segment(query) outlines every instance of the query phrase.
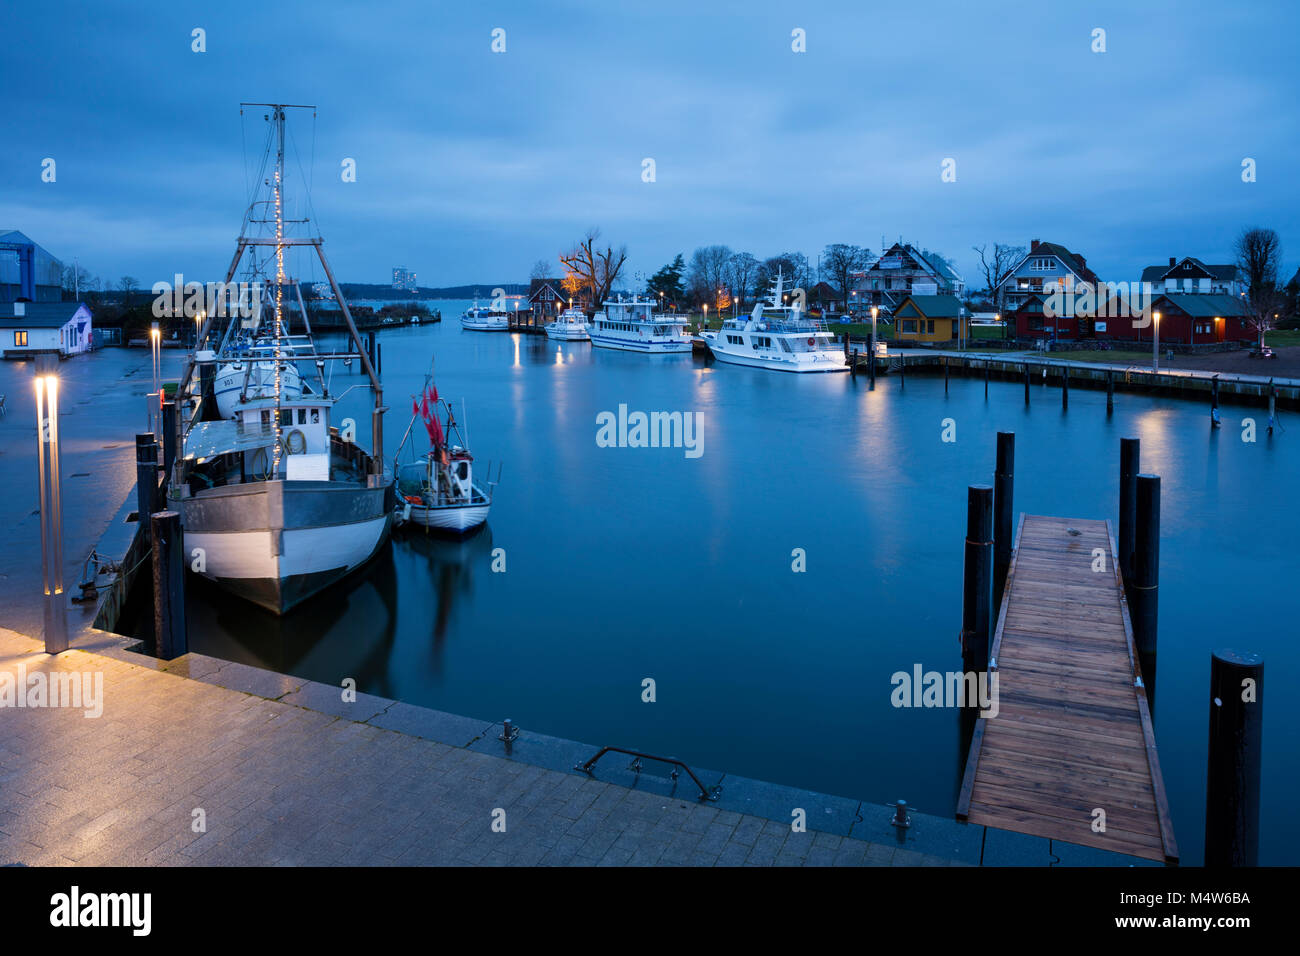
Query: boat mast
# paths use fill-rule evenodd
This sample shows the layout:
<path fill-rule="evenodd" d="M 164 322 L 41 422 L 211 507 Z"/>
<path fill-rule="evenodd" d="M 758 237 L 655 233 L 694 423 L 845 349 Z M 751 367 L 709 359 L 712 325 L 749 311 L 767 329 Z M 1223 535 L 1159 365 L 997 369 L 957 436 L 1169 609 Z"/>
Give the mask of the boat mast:
<path fill-rule="evenodd" d="M 281 438 L 281 407 L 282 391 L 281 366 L 282 306 L 284 269 L 283 174 L 285 115 L 282 108 L 276 107 L 274 111 L 277 141 L 276 165 L 274 175 L 274 206 L 276 249 L 276 278 L 274 312 L 274 365 L 275 409 L 274 432 L 275 437 L 273 475 L 278 475 L 282 451 Z M 249 369 L 253 364 L 250 356 Z"/>

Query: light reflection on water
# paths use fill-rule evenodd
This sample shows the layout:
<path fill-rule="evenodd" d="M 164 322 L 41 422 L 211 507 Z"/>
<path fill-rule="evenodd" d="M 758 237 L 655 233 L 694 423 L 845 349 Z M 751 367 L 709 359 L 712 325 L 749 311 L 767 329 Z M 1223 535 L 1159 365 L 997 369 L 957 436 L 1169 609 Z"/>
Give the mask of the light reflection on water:
<path fill-rule="evenodd" d="M 677 755 L 692 764 L 878 802 L 904 798 L 923 812 L 952 813 L 962 758 L 954 712 L 891 708 L 889 676 L 899 669 L 957 669 L 966 484 L 992 481 L 996 430 L 1016 431 L 1016 510 L 1077 517 L 1115 518 L 1120 436 L 1141 436 L 1143 469 L 1163 477 L 1161 624 L 1156 733 L 1177 836 L 1186 862 L 1199 861 L 1202 840 L 1209 653 L 1225 643 L 1265 653 L 1270 686 L 1285 687 L 1297 662 L 1293 583 L 1300 519 L 1288 500 L 1300 465 L 1300 429 L 1244 444 L 1238 422 L 1261 411 L 1224 406 L 1224 429 L 1211 432 L 1206 407 L 1117 393 L 1115 414 L 1107 418 L 1104 393 L 1075 389 L 1064 412 L 1057 387 L 1034 385 L 1029 409 L 1020 386 L 953 379 L 946 397 L 941 377 L 881 378 L 872 393 L 864 376 L 796 376 L 705 363 L 691 355 L 641 356 L 523 335 L 463 332 L 456 319 L 463 306 L 443 306 L 443 324 L 387 331 L 380 336 L 393 446 L 434 352 L 442 396 L 466 400 L 475 457 L 505 463 L 487 532 L 461 543 L 405 533 L 364 573 L 280 622 L 201 585 L 191 588 L 191 648 L 268 667 L 333 684 L 354 676 L 360 690 L 556 735 Z M 1262 862 L 1297 863 L 1300 831 L 1285 803 L 1300 778 L 1291 711 L 1278 703 L 1266 713 Z M 702 412 L 704 456 L 688 460 L 681 449 L 597 448 L 595 416 L 621 404 L 632 410 Z M 365 393 L 357 389 L 344 400 L 347 413 L 365 423 Z M 657 680 L 657 703 L 640 701 L 645 676 Z M 792 549 L 807 553 L 807 573 L 791 573 Z M 491 573 L 492 549 L 505 549 L 507 572 Z M 957 442 L 940 441 L 944 418 L 955 419 Z"/>

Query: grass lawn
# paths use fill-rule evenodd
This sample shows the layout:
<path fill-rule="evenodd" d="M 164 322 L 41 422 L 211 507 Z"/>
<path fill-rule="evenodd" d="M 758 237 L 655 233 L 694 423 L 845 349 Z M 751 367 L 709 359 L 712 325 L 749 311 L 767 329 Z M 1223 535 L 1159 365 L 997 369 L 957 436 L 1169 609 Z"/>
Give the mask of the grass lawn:
<path fill-rule="evenodd" d="M 1279 330 L 1266 333 L 1265 338 L 1265 344 L 1271 347 L 1278 348 L 1292 346 L 1300 346 L 1300 330 Z"/>

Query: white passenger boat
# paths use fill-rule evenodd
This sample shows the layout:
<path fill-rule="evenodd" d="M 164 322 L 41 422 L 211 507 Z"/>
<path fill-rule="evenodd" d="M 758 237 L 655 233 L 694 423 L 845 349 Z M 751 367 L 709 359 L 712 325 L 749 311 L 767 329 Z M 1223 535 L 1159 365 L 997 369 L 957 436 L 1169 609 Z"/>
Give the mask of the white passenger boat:
<path fill-rule="evenodd" d="M 382 461 L 382 385 L 368 366 L 373 402 L 371 453 L 353 439 L 351 420 L 335 421 L 335 402 L 325 373 L 328 357 L 317 353 L 303 308 L 302 333 L 293 333 L 284 293 L 297 287 L 286 275 L 285 253 L 296 245 L 311 248 L 325 271 L 347 324 L 353 349 L 360 354 L 362 343 L 324 255 L 321 238 L 287 237 L 282 217 L 286 106 L 262 104 L 271 107 L 265 119 L 273 125 L 269 149 L 274 152 L 274 176 L 267 179 L 271 197 L 255 196 L 226 279 L 229 284 L 246 258 L 251 276 L 277 291 L 270 313 L 263 307 L 260 328 L 246 328 L 242 319 L 231 317 L 216 350 L 203 349 L 221 316 L 204 317 L 191 358 L 178 384 L 177 453 L 169 483 L 168 507 L 180 512 L 188 567 L 236 595 L 281 615 L 367 562 L 386 540 L 391 523 L 391 478 Z M 295 358 L 312 363 L 317 374 L 313 388 L 307 388 L 293 363 Z M 226 381 L 225 407 L 216 393 L 220 381 Z M 261 210 L 272 208 L 275 219 L 267 220 Z M 266 259 L 253 253 L 269 249 Z"/>
<path fill-rule="evenodd" d="M 684 321 L 676 317 L 654 313 L 655 302 L 648 300 L 641 300 L 635 296 L 629 301 L 611 301 L 605 303 L 605 311 L 596 316 L 589 333 L 593 346 L 654 354 L 691 352 L 691 338 L 684 330 Z"/>
<path fill-rule="evenodd" d="M 463 329 L 478 331 L 507 331 L 509 327 L 509 313 L 502 311 L 494 311 L 488 308 L 479 306 L 476 299 L 474 305 L 462 314 L 461 323 Z"/>
<path fill-rule="evenodd" d="M 395 457 L 394 469 L 397 480 L 397 517 L 401 523 L 410 522 L 423 527 L 463 535 L 481 526 L 488 517 L 496 481 L 478 481 L 474 473 L 474 459 L 467 447 L 467 442 L 449 404 L 440 398 L 430 378 L 426 382 L 422 398 L 413 402 L 412 419 Z M 398 460 L 417 420 L 423 420 L 430 444 L 430 451 L 405 464 L 399 464 Z M 490 463 L 485 470 L 490 477 Z"/>
<path fill-rule="evenodd" d="M 580 309 L 571 308 L 565 310 L 556 320 L 546 325 L 546 334 L 550 339 L 569 341 L 578 341 L 589 340 L 590 336 L 585 313 Z"/>
<path fill-rule="evenodd" d="M 706 330 L 700 333 L 713 356 L 722 362 L 793 372 L 832 372 L 849 370 L 842 349 L 823 321 L 808 318 L 798 305 L 784 303 L 783 277 L 779 271 L 768 299 L 759 301 L 748 318 L 726 319 L 719 330 Z"/>

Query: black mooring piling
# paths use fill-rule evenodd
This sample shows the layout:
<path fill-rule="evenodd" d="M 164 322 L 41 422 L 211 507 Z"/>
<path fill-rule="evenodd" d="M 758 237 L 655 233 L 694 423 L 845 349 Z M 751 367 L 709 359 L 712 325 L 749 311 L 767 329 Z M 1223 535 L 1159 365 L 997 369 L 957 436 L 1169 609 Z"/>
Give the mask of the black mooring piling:
<path fill-rule="evenodd" d="M 1134 530 L 1136 518 L 1136 477 L 1140 470 L 1140 438 L 1121 438 L 1119 489 L 1118 538 L 1117 544 L 1119 551 L 1118 559 L 1121 572 L 1126 588 L 1133 575 Z"/>
<path fill-rule="evenodd" d="M 948 395 L 949 387 L 949 359 L 945 356 L 943 361 L 944 373 L 944 377 L 945 395 Z"/>
<path fill-rule="evenodd" d="M 962 642 L 964 667 L 967 672 L 982 672 L 988 670 L 990 638 L 992 621 L 993 534 L 993 487 L 989 485 L 970 485 L 968 489 L 968 523 L 964 558 Z"/>
<path fill-rule="evenodd" d="M 1113 413 L 1114 407 L 1114 382 L 1113 371 L 1107 370 L 1107 387 L 1106 409 L 1108 414 Z"/>
<path fill-rule="evenodd" d="M 176 399 L 165 400 L 161 404 L 162 452 L 162 469 L 164 475 L 170 475 L 175 458 L 177 430 L 177 417 L 178 411 Z"/>
<path fill-rule="evenodd" d="M 1211 654 L 1205 846 L 1205 867 L 1241 867 L 1258 865 L 1260 785 L 1261 774 L 1263 657 L 1259 654 L 1222 649 Z"/>
<path fill-rule="evenodd" d="M 988 399 L 991 362 L 985 359 L 984 368 L 984 394 L 986 399 Z"/>
<path fill-rule="evenodd" d="M 158 448 L 155 436 L 151 433 L 140 433 L 136 435 L 137 495 L 137 518 L 145 538 L 149 541 L 150 531 L 150 515 L 157 509 L 158 473 Z"/>
<path fill-rule="evenodd" d="M 1067 365 L 1062 368 L 1062 406 L 1063 410 L 1068 409 L 1069 389 L 1069 370 Z"/>
<path fill-rule="evenodd" d="M 1027 362 L 1024 366 L 1024 393 L 1025 405 L 1029 407 L 1030 401 L 1030 372 Z"/>
<path fill-rule="evenodd" d="M 1155 658 L 1157 644 L 1160 513 L 1160 476 L 1141 474 L 1136 477 L 1135 535 L 1133 557 L 1133 578 L 1125 582 L 1128 595 L 1134 642 L 1139 653 Z"/>
<path fill-rule="evenodd" d="M 184 585 L 184 555 L 179 512 L 163 511 L 150 515 L 150 522 L 153 546 L 152 557 L 152 574 L 154 597 L 154 629 L 157 657 L 163 660 L 170 660 L 187 653 L 187 628 Z"/>
<path fill-rule="evenodd" d="M 994 614 L 1000 606 L 1011 558 L 1013 543 L 1014 459 L 1015 447 L 1015 434 L 1011 432 L 997 432 L 994 490 Z"/>

